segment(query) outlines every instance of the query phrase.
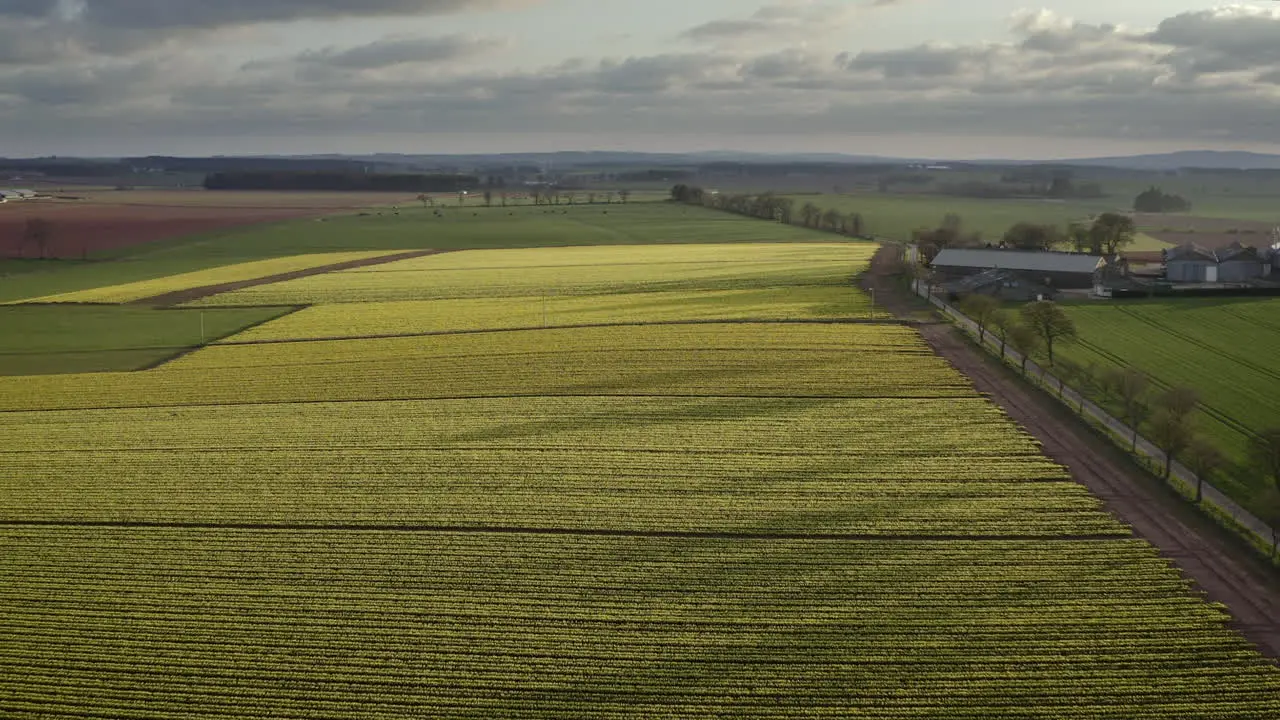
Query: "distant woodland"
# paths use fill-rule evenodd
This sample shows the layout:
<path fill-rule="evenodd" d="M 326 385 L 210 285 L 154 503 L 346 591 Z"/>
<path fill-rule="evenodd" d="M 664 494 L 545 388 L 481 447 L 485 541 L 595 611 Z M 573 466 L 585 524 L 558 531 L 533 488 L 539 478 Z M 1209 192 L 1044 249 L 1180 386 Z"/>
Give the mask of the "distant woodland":
<path fill-rule="evenodd" d="M 416 193 L 437 192 L 457 192 L 474 189 L 480 185 L 479 177 L 468 175 L 438 174 L 372 174 L 345 172 L 219 172 L 208 175 L 204 184 L 208 190 L 288 190 L 408 192 Z"/>

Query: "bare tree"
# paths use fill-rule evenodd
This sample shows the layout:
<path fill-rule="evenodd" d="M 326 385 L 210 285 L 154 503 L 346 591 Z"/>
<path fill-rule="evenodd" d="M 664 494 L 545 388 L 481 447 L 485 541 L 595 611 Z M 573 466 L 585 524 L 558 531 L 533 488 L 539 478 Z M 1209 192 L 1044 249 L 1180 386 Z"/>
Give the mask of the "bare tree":
<path fill-rule="evenodd" d="M 1196 436 L 1191 439 L 1186 451 L 1186 463 L 1197 478 L 1195 503 L 1201 503 L 1203 499 L 1203 487 L 1206 477 L 1215 472 L 1225 465 L 1227 459 L 1222 452 L 1205 438 L 1201 436 Z"/>
<path fill-rule="evenodd" d="M 988 324 L 993 328 L 992 332 L 1000 339 L 1000 352 L 1002 361 L 1005 358 L 1010 332 L 1015 325 L 1016 321 L 1012 313 L 1003 309 L 997 309 L 992 313 Z"/>
<path fill-rule="evenodd" d="M 779 198 L 777 201 L 778 221 L 787 224 L 791 224 L 793 220 L 795 201 L 789 198 Z"/>
<path fill-rule="evenodd" d="M 1191 420 L 1192 414 L 1198 405 L 1198 395 L 1193 389 L 1182 387 L 1175 387 L 1160 395 L 1156 401 L 1157 411 L 1152 423 L 1153 439 L 1165 454 L 1164 479 L 1170 478 L 1173 459 L 1187 449 L 1195 435 Z"/>
<path fill-rule="evenodd" d="M 618 192 L 618 196 L 622 204 L 627 204 L 632 194 L 630 190 L 623 189 Z"/>
<path fill-rule="evenodd" d="M 1065 390 L 1068 385 L 1075 387 L 1079 381 L 1082 369 L 1077 363 L 1063 357 L 1055 368 L 1055 372 L 1059 380 L 1059 397 L 1065 401 Z M 1082 393 L 1079 394 L 1083 397 Z"/>
<path fill-rule="evenodd" d="M 1272 548 L 1272 557 L 1275 558 L 1280 552 L 1280 489 L 1273 486 L 1267 486 L 1257 493 L 1254 499 L 1254 509 L 1260 519 L 1267 523 L 1271 530 Z"/>
<path fill-rule="evenodd" d="M 1137 235 L 1137 230 L 1133 218 L 1119 213 L 1104 213 L 1097 217 L 1090 231 L 1090 240 L 1091 250 L 1097 253 L 1108 255 L 1115 255 L 1121 248 L 1134 242 Z"/>
<path fill-rule="evenodd" d="M 814 203 L 809 202 L 802 206 L 800 211 L 804 227 L 817 227 L 820 221 L 821 215 L 821 211 Z"/>
<path fill-rule="evenodd" d="M 1055 344 L 1071 342 L 1078 337 L 1076 328 L 1070 317 L 1055 303 L 1048 301 L 1027 304 L 1022 310 L 1024 320 L 1041 338 L 1045 346 L 1050 366 L 1054 365 L 1055 357 Z"/>
<path fill-rule="evenodd" d="M 26 221 L 23 234 L 23 248 L 28 244 L 32 244 L 37 248 L 39 259 L 46 259 L 53 234 L 53 223 L 46 218 L 34 217 Z"/>
<path fill-rule="evenodd" d="M 821 223 L 825 229 L 833 231 L 838 231 L 842 229 L 843 221 L 843 214 L 837 210 L 831 209 L 822 214 Z"/>
<path fill-rule="evenodd" d="M 1151 415 L 1151 406 L 1148 394 L 1151 379 L 1146 374 L 1131 368 L 1121 370 L 1116 380 L 1116 391 L 1121 401 L 1123 420 L 1131 429 L 1131 452 L 1135 452 L 1140 425 Z"/>
<path fill-rule="evenodd" d="M 1018 324 L 1012 328 L 1009 334 L 1009 343 L 1021 356 L 1021 372 L 1025 376 L 1027 372 L 1027 363 L 1031 355 L 1037 352 L 1042 342 L 1040 335 L 1035 330 L 1024 324 Z"/>
<path fill-rule="evenodd" d="M 1280 427 L 1265 429 L 1249 441 L 1249 453 L 1250 459 L 1255 468 L 1275 487 L 1280 491 Z"/>
<path fill-rule="evenodd" d="M 987 327 L 993 316 L 1000 308 L 1000 302 L 991 296 L 981 294 L 970 294 L 963 298 L 960 304 L 960 309 L 978 325 L 980 344 L 984 344 Z"/>

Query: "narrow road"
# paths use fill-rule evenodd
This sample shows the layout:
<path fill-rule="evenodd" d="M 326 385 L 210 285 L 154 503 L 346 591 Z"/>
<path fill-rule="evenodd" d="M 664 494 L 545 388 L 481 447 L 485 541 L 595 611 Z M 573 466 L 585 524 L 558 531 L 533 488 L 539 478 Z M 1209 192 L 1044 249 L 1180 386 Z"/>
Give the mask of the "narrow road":
<path fill-rule="evenodd" d="M 1155 479 L 1136 466 L 1124 452 L 1097 434 L 1056 400 L 1025 382 L 974 345 L 949 324 L 921 324 L 920 330 L 933 349 L 966 376 L 1011 417 L 1041 442 L 1047 455 L 1071 470 L 1072 476 L 1105 502 L 1107 509 L 1170 559 L 1211 601 L 1225 604 L 1234 618 L 1233 626 L 1269 657 L 1280 659 L 1280 581 L 1273 569 Z M 892 257 L 883 250 L 862 282 L 865 288 L 875 288 L 880 304 L 901 318 L 919 312 L 920 306 L 892 276 Z"/>

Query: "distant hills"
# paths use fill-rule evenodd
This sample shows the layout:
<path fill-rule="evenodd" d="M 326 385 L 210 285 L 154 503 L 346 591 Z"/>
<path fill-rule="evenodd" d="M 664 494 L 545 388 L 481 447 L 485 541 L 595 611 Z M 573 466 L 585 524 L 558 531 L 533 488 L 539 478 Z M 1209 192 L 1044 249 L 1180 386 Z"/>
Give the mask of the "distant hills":
<path fill-rule="evenodd" d="M 1074 165 L 1158 171 L 1166 171 L 1187 168 L 1230 170 L 1280 170 L 1280 155 L 1237 151 L 1182 151 L 1173 153 L 1063 160 L 1057 162 Z"/>
<path fill-rule="evenodd" d="M 992 159 L 972 160 L 950 160 L 943 158 L 915 158 L 833 153 L 769 153 L 726 151 L 671 153 L 592 151 L 472 154 L 327 154 L 274 156 L 152 157 L 140 158 L 58 158 L 0 159 L 0 172 L 40 171 L 51 174 L 94 176 L 117 174 L 123 166 L 136 172 L 178 172 L 201 173 L 246 169 L 265 170 L 282 167 L 302 171 L 388 172 L 454 168 L 472 170 L 517 168 L 547 172 L 577 168 L 604 171 L 622 168 L 690 168 L 729 164 L 751 165 L 886 166 L 1011 167 L 1039 165 L 1088 167 L 1151 172 L 1165 172 L 1188 168 L 1211 170 L 1280 170 L 1280 155 L 1237 151 L 1187 151 L 1127 156 L 1033 160 Z"/>
<path fill-rule="evenodd" d="M 983 166 L 1064 165 L 1154 171 L 1170 171 L 1185 168 L 1228 170 L 1280 170 L 1280 155 L 1238 151 L 1186 151 L 1128 156 L 1033 160 L 988 159 L 978 160 L 952 160 L 944 158 L 918 158 L 832 153 L 759 153 L 728 151 L 684 153 L 649 153 L 589 151 L 567 152 L 446 155 L 408 155 L 382 154 L 362 156 L 307 156 L 312 159 L 353 160 L 363 162 L 393 164 L 473 165 L 500 164 L 533 164 L 564 168 L 617 165 L 655 165 L 686 166 L 720 162 L 756 164 L 796 163 L 833 164 L 913 165 L 928 164 Z"/>

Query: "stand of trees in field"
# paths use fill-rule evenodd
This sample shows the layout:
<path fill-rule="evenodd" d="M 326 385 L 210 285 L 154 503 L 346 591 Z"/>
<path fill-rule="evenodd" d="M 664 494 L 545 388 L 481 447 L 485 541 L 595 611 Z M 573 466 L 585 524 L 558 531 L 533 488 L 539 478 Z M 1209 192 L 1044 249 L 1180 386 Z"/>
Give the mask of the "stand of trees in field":
<path fill-rule="evenodd" d="M 452 193 L 472 190 L 480 186 L 480 178 L 470 175 L 434 174 L 370 174 L 351 172 L 298 172 L 247 171 L 213 173 L 207 176 L 204 185 L 208 190 L 268 190 L 285 191 L 412 192 L 422 193 L 431 192 Z"/>
<path fill-rule="evenodd" d="M 1165 193 L 1159 188 L 1153 186 L 1136 197 L 1134 204 L 1135 211 L 1146 213 L 1178 213 L 1189 212 L 1192 208 L 1190 201 L 1180 195 Z"/>
<path fill-rule="evenodd" d="M 1065 399 L 1066 386 L 1077 390 L 1082 414 L 1085 396 L 1092 397 L 1130 428 L 1129 451 L 1136 454 L 1139 435 L 1143 434 L 1165 454 L 1165 461 L 1158 471 L 1167 482 L 1171 477 L 1173 460 L 1177 459 L 1196 476 L 1194 503 L 1203 504 L 1205 480 L 1230 467 L 1229 461 L 1196 424 L 1201 398 L 1195 389 L 1180 386 L 1160 387 L 1144 372 L 1131 367 L 1105 369 L 1092 362 L 1086 366 L 1055 354 L 1055 349 L 1078 340 L 1077 331 L 1070 317 L 1056 304 L 1048 301 L 1026 304 L 1016 314 L 991 296 L 972 294 L 960 300 L 959 309 L 978 325 L 980 343 L 985 344 L 988 333 L 999 340 L 1001 359 L 1006 358 L 1009 346 L 1021 355 L 1021 373 L 1026 376 L 1028 358 L 1042 358 L 1057 377 L 1059 398 Z M 1274 558 L 1280 556 L 1280 427 L 1264 429 L 1250 438 L 1247 465 L 1231 469 L 1254 474 L 1261 481 L 1249 503 L 1258 517 L 1271 528 L 1271 553 Z"/>
<path fill-rule="evenodd" d="M 806 227 L 856 237 L 867 237 L 865 222 L 860 213 L 844 213 L 831 209 L 825 210 L 809 202 L 798 207 L 794 199 L 769 193 L 755 194 L 724 194 L 708 192 L 697 186 L 678 184 L 671 189 L 671 197 L 673 201 L 716 209 L 750 217 Z"/>
<path fill-rule="evenodd" d="M 964 231 L 961 218 L 954 214 L 947 215 L 939 227 L 916 231 L 912 236 L 925 264 L 930 263 L 943 249 L 993 247 L 1030 251 L 1047 251 L 1068 247 L 1073 251 L 1111 257 L 1136 240 L 1137 229 L 1132 217 L 1119 213 L 1102 213 L 1090 223 L 1074 223 L 1063 231 L 1056 226 L 1025 222 L 1017 223 L 1008 230 L 996 246 L 984 241 L 980 233 Z"/>

